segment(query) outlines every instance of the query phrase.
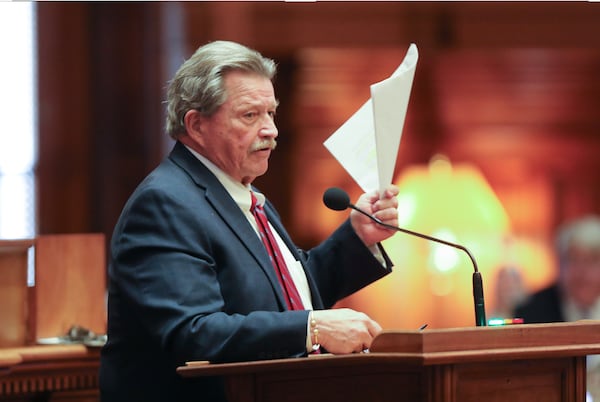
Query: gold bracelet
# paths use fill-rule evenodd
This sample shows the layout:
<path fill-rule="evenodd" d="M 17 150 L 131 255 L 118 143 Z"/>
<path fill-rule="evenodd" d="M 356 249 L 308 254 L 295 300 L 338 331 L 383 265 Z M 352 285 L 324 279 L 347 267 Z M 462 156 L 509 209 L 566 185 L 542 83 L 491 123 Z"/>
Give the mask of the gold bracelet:
<path fill-rule="evenodd" d="M 318 337 L 319 331 L 317 321 L 315 320 L 311 310 L 310 317 L 310 328 L 312 333 L 314 337 L 314 341 L 312 345 L 312 350 L 315 352 L 320 349 L 321 346 L 318 341 Z"/>

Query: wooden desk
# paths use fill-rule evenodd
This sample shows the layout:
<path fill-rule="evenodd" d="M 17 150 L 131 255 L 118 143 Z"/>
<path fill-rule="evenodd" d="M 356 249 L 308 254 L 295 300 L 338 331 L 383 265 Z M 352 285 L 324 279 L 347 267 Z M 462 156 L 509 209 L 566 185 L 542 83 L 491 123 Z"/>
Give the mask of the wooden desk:
<path fill-rule="evenodd" d="M 58 345 L 56 346 L 39 346 L 8 348 L 0 348 L 0 401 L 44 401 L 99 402 L 98 381 L 99 357 L 99 348 L 89 348 L 83 345 Z"/>
<path fill-rule="evenodd" d="M 374 340 L 370 353 L 340 356 L 322 355 L 301 359 L 287 359 L 225 364 L 210 364 L 202 362 L 191 362 L 177 370 L 184 377 L 219 375 L 225 378 L 229 401 L 234 402 L 301 402 L 315 400 L 334 402 L 394 401 L 399 402 L 528 402 L 533 401 L 556 402 L 584 402 L 586 386 L 586 355 L 600 353 L 600 322 L 516 325 L 504 327 L 479 327 L 401 332 L 384 332 Z"/>

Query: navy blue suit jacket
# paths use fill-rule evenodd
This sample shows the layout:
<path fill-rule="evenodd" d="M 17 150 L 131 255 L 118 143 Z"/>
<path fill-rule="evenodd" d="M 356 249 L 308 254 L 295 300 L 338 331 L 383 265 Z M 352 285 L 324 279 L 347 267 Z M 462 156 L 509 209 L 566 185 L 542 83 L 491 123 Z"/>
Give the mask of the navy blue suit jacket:
<path fill-rule="evenodd" d="M 287 311 L 281 290 L 266 251 L 246 217 L 214 175 L 178 142 L 171 153 L 136 189 L 126 204 L 113 233 L 109 271 L 108 322 L 108 341 L 101 354 L 100 384 L 102 401 L 217 401 L 223 398 L 223 390 L 219 378 L 184 380 L 177 375 L 175 369 L 187 361 L 208 360 L 215 362 L 241 361 L 306 356 L 307 311 Z M 298 250 L 291 241 L 271 204 L 267 202 L 265 209 L 270 221 L 305 269 L 315 309 L 329 308 L 337 301 L 389 273 L 392 265 L 386 255 L 387 267 L 383 267 L 362 243 L 347 221 L 328 239 L 308 252 Z"/>

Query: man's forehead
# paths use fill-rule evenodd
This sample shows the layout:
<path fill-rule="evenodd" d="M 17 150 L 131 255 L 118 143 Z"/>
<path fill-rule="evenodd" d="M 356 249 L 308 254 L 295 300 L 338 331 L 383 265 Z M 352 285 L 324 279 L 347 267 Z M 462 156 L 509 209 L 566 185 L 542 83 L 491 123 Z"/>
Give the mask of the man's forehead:
<path fill-rule="evenodd" d="M 251 78 L 244 80 L 243 78 L 239 79 L 232 79 L 226 82 L 226 93 L 227 101 L 242 105 L 246 105 L 257 106 L 266 105 L 270 107 L 277 106 L 278 102 L 275 96 L 273 87 L 270 81 L 264 77 L 254 75 L 255 81 Z M 265 80 L 261 82 L 261 77 Z"/>
<path fill-rule="evenodd" d="M 276 108 L 279 103 L 272 91 L 262 90 L 258 88 L 246 88 L 233 89 L 232 91 L 228 91 L 225 103 L 231 105 L 235 108 L 264 108 L 269 109 Z"/>

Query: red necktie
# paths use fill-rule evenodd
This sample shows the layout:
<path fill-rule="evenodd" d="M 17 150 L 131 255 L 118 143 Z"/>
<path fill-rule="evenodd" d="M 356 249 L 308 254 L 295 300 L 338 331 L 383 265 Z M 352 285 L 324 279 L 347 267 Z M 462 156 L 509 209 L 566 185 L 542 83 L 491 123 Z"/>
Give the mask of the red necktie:
<path fill-rule="evenodd" d="M 289 310 L 303 310 L 304 308 L 299 294 L 295 286 L 283 257 L 275 239 L 270 229 L 266 215 L 262 206 L 258 205 L 255 195 L 251 192 L 252 204 L 250 209 L 256 220 L 259 231 L 260 237 L 268 253 L 276 273 L 285 297 L 286 303 Z"/>

